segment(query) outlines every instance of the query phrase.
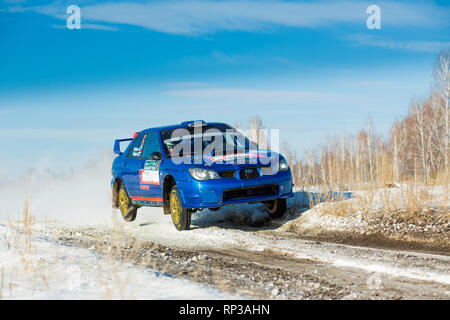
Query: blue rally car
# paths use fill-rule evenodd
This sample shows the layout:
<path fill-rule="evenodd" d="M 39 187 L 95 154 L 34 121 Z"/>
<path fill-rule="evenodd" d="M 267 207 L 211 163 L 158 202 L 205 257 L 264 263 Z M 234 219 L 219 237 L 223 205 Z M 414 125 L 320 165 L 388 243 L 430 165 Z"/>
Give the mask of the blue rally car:
<path fill-rule="evenodd" d="M 292 175 L 287 162 L 280 154 L 267 150 L 259 150 L 255 143 L 251 142 L 234 128 L 224 123 L 209 123 L 200 120 L 184 122 L 178 125 L 152 128 L 135 133 L 133 138 L 115 140 L 114 151 L 118 155 L 113 162 L 112 171 L 112 204 L 114 208 L 119 208 L 124 219 L 130 222 L 135 220 L 138 208 L 142 206 L 158 206 L 163 207 L 164 214 L 170 214 L 177 230 L 189 230 L 192 213 L 207 208 L 215 212 L 225 205 L 240 203 L 264 203 L 268 214 L 274 218 L 282 216 L 286 210 L 286 199 L 292 196 Z M 130 142 L 123 153 L 120 147 L 122 142 Z"/>

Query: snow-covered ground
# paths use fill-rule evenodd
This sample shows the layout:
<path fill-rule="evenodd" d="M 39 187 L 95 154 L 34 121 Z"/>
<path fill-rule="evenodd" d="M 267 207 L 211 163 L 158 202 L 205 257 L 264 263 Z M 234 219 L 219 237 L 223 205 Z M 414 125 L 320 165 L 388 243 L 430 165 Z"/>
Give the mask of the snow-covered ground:
<path fill-rule="evenodd" d="M 166 274 L 153 271 L 149 268 L 140 267 L 129 263 L 125 263 L 100 255 L 89 249 L 71 247 L 55 243 L 50 239 L 39 237 L 32 239 L 28 253 L 22 234 L 15 232 L 12 227 L 0 225 L 0 299 L 7 299 L 240 299 L 244 297 L 225 293 L 213 288 Z"/>

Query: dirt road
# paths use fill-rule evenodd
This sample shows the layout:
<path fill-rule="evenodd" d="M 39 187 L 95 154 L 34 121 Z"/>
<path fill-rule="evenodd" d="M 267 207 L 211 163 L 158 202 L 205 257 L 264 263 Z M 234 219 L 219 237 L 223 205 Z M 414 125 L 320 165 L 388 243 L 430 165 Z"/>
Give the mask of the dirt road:
<path fill-rule="evenodd" d="M 143 209 L 135 222 L 126 224 L 119 221 L 115 226 L 93 226 L 85 227 L 46 223 L 38 226 L 42 234 L 68 245 L 88 248 L 180 277 L 211 285 L 227 292 L 237 293 L 249 298 L 268 299 L 450 299 L 450 255 L 368 247 L 301 239 L 288 233 L 279 231 L 271 225 L 258 225 L 257 217 L 250 215 L 228 215 L 216 216 L 204 213 L 193 217 L 191 231 L 178 232 L 174 229 L 169 216 L 163 216 L 158 209 Z"/>

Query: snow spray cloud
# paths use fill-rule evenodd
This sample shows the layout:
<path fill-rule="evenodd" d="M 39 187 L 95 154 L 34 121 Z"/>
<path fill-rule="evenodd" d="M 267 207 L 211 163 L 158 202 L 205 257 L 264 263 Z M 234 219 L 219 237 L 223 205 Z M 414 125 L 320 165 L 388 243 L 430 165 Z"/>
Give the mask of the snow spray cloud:
<path fill-rule="evenodd" d="M 49 170 L 40 170 L 36 168 L 17 180 L 0 185 L 0 221 L 20 219 L 26 196 L 29 201 L 31 211 L 37 221 L 55 221 L 73 224 L 94 224 L 112 222 L 113 212 L 111 205 L 111 192 L 110 185 L 112 160 L 114 156 L 111 152 L 101 151 L 95 160 L 88 161 L 82 169 L 56 173 Z"/>
<path fill-rule="evenodd" d="M 269 220 L 269 217 L 262 204 L 234 204 L 236 205 L 225 206 L 216 212 L 212 212 L 209 210 L 204 210 L 194 215 L 192 219 L 192 224 L 201 227 L 208 227 L 223 223 L 234 226 L 257 226 Z"/>

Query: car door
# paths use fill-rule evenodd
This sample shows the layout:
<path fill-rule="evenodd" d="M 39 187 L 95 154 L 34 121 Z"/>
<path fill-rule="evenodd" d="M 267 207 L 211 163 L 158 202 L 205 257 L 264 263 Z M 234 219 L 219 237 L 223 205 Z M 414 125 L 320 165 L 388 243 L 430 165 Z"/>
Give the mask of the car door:
<path fill-rule="evenodd" d="M 145 160 L 143 156 L 144 145 L 147 138 L 147 134 L 145 133 L 137 136 L 128 150 L 125 158 L 123 164 L 122 175 L 123 181 L 130 197 L 132 198 L 139 197 L 141 193 L 140 186 L 140 171 L 144 166 Z"/>
<path fill-rule="evenodd" d="M 144 166 L 140 170 L 140 193 L 142 198 L 149 198 L 145 201 L 162 201 L 162 188 L 160 166 L 162 159 L 162 151 L 158 134 L 154 132 L 149 132 L 145 140 L 142 156 L 144 160 Z"/>

